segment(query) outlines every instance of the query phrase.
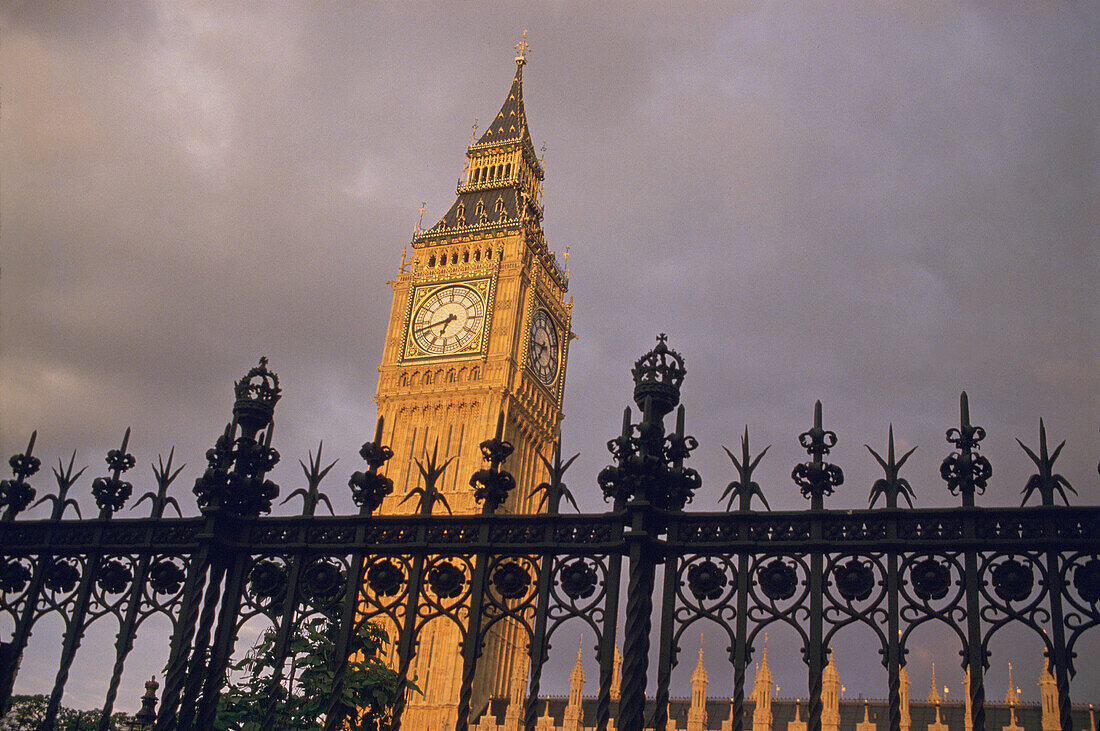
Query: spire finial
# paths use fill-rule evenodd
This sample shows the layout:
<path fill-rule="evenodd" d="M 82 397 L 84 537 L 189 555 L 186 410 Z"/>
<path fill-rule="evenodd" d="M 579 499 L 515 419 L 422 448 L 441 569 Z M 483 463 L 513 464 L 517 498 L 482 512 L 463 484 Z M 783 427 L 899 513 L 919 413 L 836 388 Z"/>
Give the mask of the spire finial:
<path fill-rule="evenodd" d="M 523 66 L 526 62 L 525 54 L 530 50 L 530 45 L 527 41 L 527 30 L 525 29 L 522 33 L 521 41 L 514 46 L 517 52 L 515 59 L 518 66 Z"/>
<path fill-rule="evenodd" d="M 470 141 L 470 146 L 473 146 L 477 139 L 477 134 L 479 123 L 479 118 L 475 117 L 475 122 L 473 123 Z"/>
<path fill-rule="evenodd" d="M 416 223 L 415 233 L 419 234 L 422 230 L 422 226 L 423 216 L 426 211 L 426 201 L 422 201 L 421 206 L 418 208 L 419 216 L 417 224 Z"/>
<path fill-rule="evenodd" d="M 928 698 L 928 702 L 936 704 L 937 708 L 942 701 L 943 700 L 938 687 L 934 663 L 931 664 L 931 689 Z"/>

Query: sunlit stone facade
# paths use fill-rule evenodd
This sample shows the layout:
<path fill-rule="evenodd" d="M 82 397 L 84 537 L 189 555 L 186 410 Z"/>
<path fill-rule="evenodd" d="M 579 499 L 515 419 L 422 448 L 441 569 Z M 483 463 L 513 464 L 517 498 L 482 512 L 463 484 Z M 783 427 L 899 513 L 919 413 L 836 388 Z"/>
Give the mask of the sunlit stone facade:
<path fill-rule="evenodd" d="M 481 135 L 472 137 L 453 205 L 435 225 L 423 230 L 419 223 L 392 286 L 394 294 L 379 375 L 376 403 L 385 425 L 383 439 L 395 452 L 386 469 L 395 489 L 379 512 L 386 515 L 415 512 L 417 499 L 405 500 L 422 482 L 415 461 L 435 452 L 440 463 L 452 459 L 438 487 L 454 515 L 480 512 L 468 479 L 485 464 L 478 444 L 493 436 L 499 414 L 503 414 L 504 438 L 516 448 L 503 467 L 515 477 L 517 487 L 499 512 L 537 512 L 538 504 L 531 491 L 546 478 L 540 457 L 548 458 L 559 433 L 573 302 L 566 301 L 567 275 L 547 246 L 541 225 L 543 167 L 532 143 L 524 109 L 522 75 L 526 59 L 521 45 L 513 81 L 499 113 Z M 423 693 L 412 696 L 402 718 L 403 730 L 436 729 L 454 726 L 462 677 L 459 627 L 448 620 L 434 620 L 419 633 L 411 672 Z M 477 667 L 472 706 L 476 714 L 492 698 L 509 698 L 526 677 L 527 653 L 515 624 L 496 624 Z"/>

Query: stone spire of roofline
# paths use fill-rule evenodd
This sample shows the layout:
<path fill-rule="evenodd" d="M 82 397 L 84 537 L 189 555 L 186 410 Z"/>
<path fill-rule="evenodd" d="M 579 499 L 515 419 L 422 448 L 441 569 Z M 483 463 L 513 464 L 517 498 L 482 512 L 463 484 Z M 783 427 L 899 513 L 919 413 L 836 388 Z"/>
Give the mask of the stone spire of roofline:
<path fill-rule="evenodd" d="M 937 682 L 934 663 L 932 663 L 931 672 L 931 689 L 926 702 L 937 704 L 942 703 L 942 697 L 939 690 Z"/>
<path fill-rule="evenodd" d="M 1008 681 L 1004 703 L 1009 706 L 1015 706 L 1018 701 L 1018 696 L 1013 678 L 1013 672 L 1012 663 L 1008 662 Z"/>
<path fill-rule="evenodd" d="M 704 651 L 703 642 L 705 642 L 701 633 L 700 640 L 699 655 L 697 665 L 692 676 L 692 682 L 694 683 L 698 681 L 707 682 L 708 678 L 708 674 L 705 667 L 703 655 Z"/>
<path fill-rule="evenodd" d="M 766 677 L 769 683 L 772 679 L 772 677 L 768 663 L 768 651 L 767 646 L 768 636 L 766 632 L 765 632 L 762 658 L 757 675 L 760 677 Z"/>

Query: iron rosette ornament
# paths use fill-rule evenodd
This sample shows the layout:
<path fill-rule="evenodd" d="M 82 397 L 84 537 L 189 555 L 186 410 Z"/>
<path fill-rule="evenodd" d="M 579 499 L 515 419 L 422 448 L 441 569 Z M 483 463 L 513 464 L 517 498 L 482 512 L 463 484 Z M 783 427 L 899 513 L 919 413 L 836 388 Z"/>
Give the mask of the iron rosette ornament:
<path fill-rule="evenodd" d="M 1094 605 L 1100 602 L 1100 557 L 1090 557 L 1080 563 L 1069 563 L 1073 566 L 1072 579 L 1071 584 L 1081 599 L 1088 604 Z"/>
<path fill-rule="evenodd" d="M 105 561 L 99 568 L 96 578 L 96 587 L 106 595 L 115 595 L 120 594 L 126 590 L 133 578 L 133 572 L 129 562 L 114 557 Z"/>
<path fill-rule="evenodd" d="M 936 601 L 941 600 L 946 596 L 951 587 L 951 571 L 945 563 L 932 557 L 922 558 L 911 564 L 909 572 L 909 581 L 913 588 L 913 593 L 924 602 Z"/>
<path fill-rule="evenodd" d="M 149 569 L 149 587 L 152 591 L 153 599 L 170 599 L 179 595 L 183 588 L 186 580 L 186 573 L 180 563 L 187 559 L 181 558 L 163 557 L 153 561 Z M 159 602 L 153 600 L 154 604 Z"/>
<path fill-rule="evenodd" d="M 1066 640 L 1067 647 L 1072 650 L 1083 633 L 1093 627 L 1100 626 L 1100 554 L 1076 553 L 1064 557 L 1060 567 L 1065 611 L 1065 623 L 1068 630 Z M 1073 654 L 1071 651 L 1069 667 L 1073 673 Z"/>
<path fill-rule="evenodd" d="M 877 564 L 870 557 L 833 558 L 827 571 L 831 578 L 831 584 L 842 599 L 847 603 L 864 602 L 870 598 L 878 580 L 876 573 Z"/>
<path fill-rule="evenodd" d="M 537 597 L 538 574 L 539 570 L 536 558 L 525 556 L 495 556 L 490 558 L 486 571 L 487 581 L 483 611 L 485 619 L 480 627 L 481 637 L 486 638 L 493 626 L 506 618 L 524 628 L 528 636 L 534 636 L 530 619 L 533 614 Z"/>
<path fill-rule="evenodd" d="M 562 562 L 558 574 L 558 585 L 561 591 L 570 601 L 575 602 L 592 597 L 596 590 L 599 580 L 599 576 L 596 565 L 593 561 L 578 557 Z"/>
<path fill-rule="evenodd" d="M 684 626 L 680 633 L 692 622 L 692 618 L 707 617 L 722 625 L 736 620 L 736 594 L 738 583 L 738 575 L 734 557 L 717 555 L 689 555 L 678 561 L 678 578 L 676 591 L 677 603 L 676 615 Z"/>
<path fill-rule="evenodd" d="M 466 581 L 463 571 L 454 564 L 444 561 L 432 567 L 427 573 L 427 583 L 430 591 L 441 599 L 454 599 L 462 594 Z"/>
<path fill-rule="evenodd" d="M 901 554 L 898 568 L 900 599 L 900 618 L 904 627 L 901 639 L 903 649 L 908 638 L 917 628 L 930 621 L 959 625 L 965 623 L 965 592 L 963 584 L 964 570 L 961 554 Z"/>
<path fill-rule="evenodd" d="M 809 597 L 809 567 L 806 554 L 789 554 L 785 555 L 754 555 L 748 566 L 750 599 L 748 613 L 748 619 L 758 627 L 755 631 L 762 631 L 763 627 L 773 622 L 778 622 L 788 625 L 807 641 L 804 628 L 805 622 L 808 617 Z"/>
<path fill-rule="evenodd" d="M 756 580 L 762 594 L 773 603 L 791 599 L 794 595 L 799 583 L 797 570 L 793 564 L 778 557 L 757 569 Z"/>
<path fill-rule="evenodd" d="M 66 559 L 55 559 L 47 564 L 44 577 L 44 585 L 46 589 L 57 594 L 66 594 L 74 590 L 81 577 L 81 573 L 77 565 Z"/>
<path fill-rule="evenodd" d="M 323 614 L 331 616 L 339 611 L 344 595 L 347 568 L 342 561 L 335 558 L 319 558 L 309 563 L 302 572 L 300 591 L 304 604 Z"/>
<path fill-rule="evenodd" d="M 607 593 L 608 559 L 607 555 L 572 555 L 565 554 L 553 557 L 546 612 L 547 622 L 545 651 L 549 651 L 550 643 L 558 630 L 565 624 L 572 626 L 578 621 L 590 628 L 597 644 L 601 642 L 604 634 Z M 538 599 L 535 591 L 534 602 Z"/>
<path fill-rule="evenodd" d="M 825 639 L 826 644 L 844 628 L 856 624 L 863 624 L 879 639 L 881 652 L 885 658 L 889 642 L 884 628 L 888 626 L 887 591 L 886 571 L 881 554 L 833 555 L 827 558 L 824 571 L 826 579 L 823 586 L 825 602 L 823 609 L 823 619 L 829 626 Z"/>
<path fill-rule="evenodd" d="M 373 562 L 366 570 L 367 585 L 372 592 L 380 597 L 391 597 L 397 595 L 405 582 L 405 574 L 403 570 L 393 559 L 383 558 Z"/>
<path fill-rule="evenodd" d="M 1040 639 L 1046 641 L 1047 627 L 1052 619 L 1048 605 L 1048 589 L 1050 585 L 1042 553 L 1014 553 L 982 556 L 979 563 L 979 576 L 985 579 L 978 584 L 984 602 L 980 614 L 986 626 L 983 641 L 987 646 L 990 639 L 1001 627 L 1011 623 L 1016 626 L 1024 625 L 1036 632 Z"/>
<path fill-rule="evenodd" d="M 0 560 L 0 594 L 5 595 L 4 605 L 10 606 L 14 603 L 6 600 L 6 596 L 11 595 L 17 596 L 24 592 L 33 576 L 30 567 L 25 559 L 12 558 Z"/>
<path fill-rule="evenodd" d="M 738 572 L 731 557 L 721 556 L 696 555 L 687 557 L 681 562 L 679 570 L 680 579 L 679 584 L 681 601 L 685 603 L 696 603 L 700 606 L 728 604 L 733 602 L 733 596 L 738 583 Z"/>
<path fill-rule="evenodd" d="M 285 559 L 268 557 L 255 561 L 248 575 L 246 601 L 255 609 L 266 614 L 273 615 L 281 613 L 287 596 L 288 584 L 287 569 Z"/>
<path fill-rule="evenodd" d="M 604 615 L 605 583 L 607 568 L 606 557 L 565 555 L 554 558 L 548 610 L 550 624 L 549 635 L 558 626 L 567 620 L 578 618 L 592 627 L 597 636 L 601 635 L 602 619 Z"/>

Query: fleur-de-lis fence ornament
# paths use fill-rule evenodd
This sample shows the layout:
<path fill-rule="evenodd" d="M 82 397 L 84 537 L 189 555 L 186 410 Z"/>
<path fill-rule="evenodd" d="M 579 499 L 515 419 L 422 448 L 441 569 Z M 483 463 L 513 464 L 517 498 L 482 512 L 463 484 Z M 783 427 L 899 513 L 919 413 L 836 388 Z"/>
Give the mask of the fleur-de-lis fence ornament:
<path fill-rule="evenodd" d="M 947 482 L 948 488 L 953 495 L 962 494 L 963 506 L 973 506 L 975 494 L 983 494 L 992 474 L 992 468 L 989 460 L 978 452 L 980 442 L 987 436 L 983 427 L 971 425 L 967 392 L 962 392 L 960 398 L 960 427 L 947 430 L 946 440 L 957 448 L 941 464 L 941 477 Z"/>
<path fill-rule="evenodd" d="M 382 443 L 384 421 L 383 417 L 378 417 L 374 440 L 363 444 L 358 454 L 367 462 L 368 471 L 355 471 L 349 480 L 348 484 L 352 492 L 353 501 L 360 507 L 362 514 L 367 515 L 371 514 L 381 506 L 385 498 L 393 492 L 394 485 L 390 478 L 378 472 L 393 456 L 392 448 Z"/>
<path fill-rule="evenodd" d="M 92 484 L 92 492 L 100 511 L 100 518 L 109 517 L 122 508 L 132 493 L 132 487 L 131 483 L 121 480 L 122 473 L 132 468 L 136 462 L 134 456 L 126 452 L 131 432 L 130 428 L 126 428 L 120 449 L 109 451 L 106 460 L 111 472 L 110 476 L 96 478 Z"/>
<path fill-rule="evenodd" d="M 823 510 L 823 498 L 832 494 L 839 485 L 843 484 L 844 478 L 842 469 L 838 466 L 824 461 L 823 457 L 828 454 L 837 441 L 836 433 L 824 429 L 822 425 L 822 405 L 818 400 L 815 404 L 813 427 L 799 436 L 800 443 L 811 457 L 811 461 L 797 465 L 792 472 L 792 478 L 800 488 L 803 496 L 811 499 L 811 510 Z"/>
<path fill-rule="evenodd" d="M 2 520 L 11 521 L 32 502 L 36 494 L 36 490 L 26 482 L 27 478 L 37 473 L 40 468 L 41 461 L 32 455 L 38 431 L 33 431 L 26 450 L 20 454 L 13 455 L 8 461 L 15 479 L 0 481 L 0 508 L 4 511 Z"/>
<path fill-rule="evenodd" d="M 1025 505 L 1032 495 L 1038 490 L 1043 506 L 1049 506 L 1054 504 L 1054 495 L 1056 491 L 1065 504 L 1070 505 L 1065 490 L 1078 494 L 1065 477 L 1053 472 L 1054 464 L 1065 444 L 1064 439 L 1051 454 L 1048 450 L 1047 438 L 1044 421 L 1040 418 L 1039 441 L 1039 454 L 1037 455 L 1019 439 L 1015 440 L 1038 468 L 1038 472 L 1029 478 L 1022 493 L 1023 497 L 1021 506 Z"/>
<path fill-rule="evenodd" d="M 470 479 L 470 485 L 475 488 L 475 500 L 483 505 L 483 511 L 490 514 L 504 504 L 510 491 L 515 488 L 515 479 L 510 473 L 501 469 L 501 465 L 514 450 L 514 446 L 503 438 L 504 426 L 504 416 L 503 411 L 499 414 L 494 438 L 481 442 L 480 447 L 483 457 L 490 466 L 475 473 Z"/>

